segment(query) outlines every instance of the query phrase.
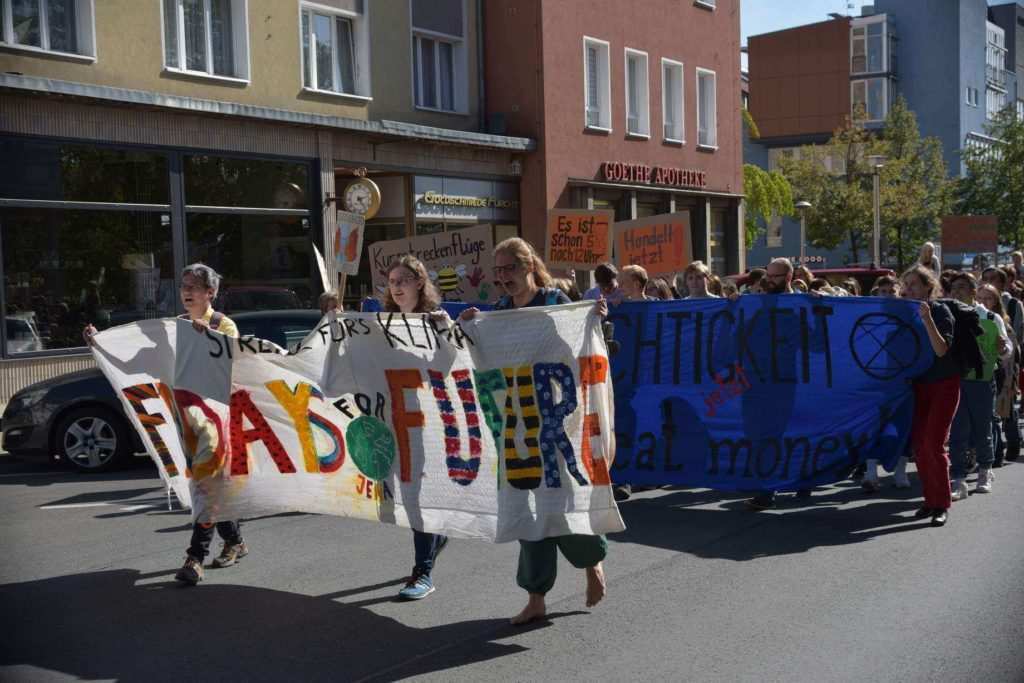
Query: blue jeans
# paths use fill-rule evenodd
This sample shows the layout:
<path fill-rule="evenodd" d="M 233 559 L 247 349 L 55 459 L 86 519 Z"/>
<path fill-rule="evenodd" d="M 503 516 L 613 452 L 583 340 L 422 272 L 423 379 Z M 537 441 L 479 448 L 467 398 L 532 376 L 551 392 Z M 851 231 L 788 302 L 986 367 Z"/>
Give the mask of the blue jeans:
<path fill-rule="evenodd" d="M 991 467 L 994 459 L 992 429 L 994 402 L 994 390 L 992 382 L 963 380 L 960 389 L 960 402 L 952 423 L 949 440 L 951 465 L 950 472 L 951 479 L 964 479 L 967 475 L 967 451 L 972 442 L 975 448 L 978 467 Z"/>
<path fill-rule="evenodd" d="M 445 536 L 432 534 L 416 530 L 414 530 L 415 567 L 414 572 L 429 576 L 433 568 L 436 555 L 441 546 L 447 539 Z"/>

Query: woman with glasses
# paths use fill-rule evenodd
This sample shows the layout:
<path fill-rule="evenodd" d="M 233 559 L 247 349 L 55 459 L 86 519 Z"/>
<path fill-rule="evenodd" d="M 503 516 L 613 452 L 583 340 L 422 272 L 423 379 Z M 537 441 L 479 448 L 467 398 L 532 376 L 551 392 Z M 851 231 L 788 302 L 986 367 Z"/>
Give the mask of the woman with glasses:
<path fill-rule="evenodd" d="M 521 541 L 516 583 L 530 594 L 526 607 L 510 621 L 515 625 L 525 624 L 544 617 L 546 613 L 545 595 L 554 585 L 557 568 L 557 551 L 561 552 L 574 567 L 585 570 L 587 580 L 586 603 L 589 608 L 595 605 L 605 596 L 605 581 L 602 562 L 607 553 L 607 542 L 602 535 L 569 534 L 536 541 Z M 495 310 L 505 310 L 570 303 L 564 293 L 551 287 L 552 278 L 542 260 L 530 244 L 520 238 L 509 238 L 498 244 L 494 250 L 495 281 L 502 285 L 506 294 L 495 305 Z M 595 303 L 595 312 L 603 318 L 608 312 L 606 301 L 602 298 Z M 460 319 L 471 320 L 479 311 L 474 306 L 462 312 Z"/>
<path fill-rule="evenodd" d="M 440 307 L 440 293 L 430 278 L 424 264 L 412 254 L 406 254 L 393 261 L 387 270 L 387 287 L 383 296 L 384 311 L 408 314 L 429 313 L 445 316 Z M 405 600 L 421 600 L 435 591 L 431 575 L 436 559 L 448 542 L 447 536 L 413 530 L 415 562 L 413 570 L 405 585 L 399 592 L 399 598 Z"/>

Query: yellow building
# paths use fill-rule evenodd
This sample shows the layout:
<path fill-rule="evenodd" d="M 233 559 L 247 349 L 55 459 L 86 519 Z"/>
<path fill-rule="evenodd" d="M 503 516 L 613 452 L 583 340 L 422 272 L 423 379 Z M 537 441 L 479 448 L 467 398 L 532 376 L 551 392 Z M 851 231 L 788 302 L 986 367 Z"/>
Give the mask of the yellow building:
<path fill-rule="evenodd" d="M 0 4 L 0 264 L 5 335 L 0 340 L 0 404 L 26 383 L 92 364 L 81 345 L 80 330 L 87 321 L 101 327 L 178 313 L 177 276 L 183 265 L 202 260 L 224 274 L 228 307 L 265 306 L 270 301 L 310 305 L 322 287 L 311 248 L 328 246 L 348 185 L 370 178 L 381 193 L 365 231 L 368 242 L 491 222 L 498 238 L 518 233 L 518 172 L 523 154 L 535 147 L 532 140 L 484 133 L 481 34 L 483 0 L 4 0 Z M 372 291 L 366 263 L 347 283 L 345 298 L 353 303 Z M 476 197 L 487 200 L 453 208 L 424 200 L 428 195 Z"/>

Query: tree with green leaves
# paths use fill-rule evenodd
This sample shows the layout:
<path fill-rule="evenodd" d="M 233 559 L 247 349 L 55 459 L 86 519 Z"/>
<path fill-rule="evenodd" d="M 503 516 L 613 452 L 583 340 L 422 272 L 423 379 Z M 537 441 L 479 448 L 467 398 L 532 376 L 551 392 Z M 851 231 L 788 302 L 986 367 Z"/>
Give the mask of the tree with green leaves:
<path fill-rule="evenodd" d="M 753 244 L 763 229 L 773 216 L 792 216 L 795 212 L 791 187 L 789 183 L 781 173 L 766 171 L 753 164 L 743 164 L 743 183 L 745 198 L 745 228 L 746 244 Z"/>
<path fill-rule="evenodd" d="M 895 263 L 901 269 L 911 260 L 921 244 L 937 237 L 942 216 L 952 212 L 953 186 L 947 176 L 940 141 L 936 138 L 921 138 L 915 116 L 901 96 L 893 103 L 883 128 L 875 134 L 863 126 L 863 111 L 857 112 L 823 145 L 802 147 L 798 156 L 782 160 L 781 168 L 793 187 L 794 197 L 812 204 L 806 215 L 808 242 L 819 248 L 834 249 L 847 239 L 853 262 L 870 260 L 874 219 L 872 155 L 885 158 L 879 171 L 882 256 L 884 262 Z"/>
<path fill-rule="evenodd" d="M 792 189 L 788 181 L 781 173 L 766 171 L 753 164 L 743 164 L 743 178 L 745 217 L 745 237 L 747 246 L 753 244 L 773 216 L 792 216 L 795 211 L 793 203 Z M 757 125 L 747 109 L 741 109 L 743 123 L 751 139 L 758 139 L 760 135 Z"/>
<path fill-rule="evenodd" d="M 1024 120 L 1018 117 L 1010 105 L 1002 110 L 986 128 L 986 133 L 995 140 L 989 145 L 969 145 L 960 152 L 966 167 L 966 175 L 960 183 L 959 192 L 960 203 L 958 209 L 962 215 L 994 215 L 998 217 L 1000 242 L 1018 249 L 1024 244 Z"/>
<path fill-rule="evenodd" d="M 881 134 L 882 149 L 885 159 L 880 175 L 881 230 L 884 259 L 896 263 L 900 272 L 913 261 L 924 242 L 937 240 L 941 225 L 941 218 L 953 212 L 955 193 L 955 181 L 949 179 L 940 139 L 933 137 L 921 138 L 916 116 L 907 106 L 901 95 L 892 106 Z"/>

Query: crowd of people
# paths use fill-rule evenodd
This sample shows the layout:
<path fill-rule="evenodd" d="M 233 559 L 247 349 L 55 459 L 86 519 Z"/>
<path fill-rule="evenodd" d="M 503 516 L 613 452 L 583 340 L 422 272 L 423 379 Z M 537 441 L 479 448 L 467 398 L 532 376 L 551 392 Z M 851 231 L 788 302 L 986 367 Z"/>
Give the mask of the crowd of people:
<path fill-rule="evenodd" d="M 533 246 L 519 237 L 502 241 L 494 250 L 494 280 L 503 293 L 495 306 L 498 310 L 563 304 L 584 299 L 594 300 L 594 314 L 605 318 L 611 306 L 633 301 L 730 297 L 764 294 L 782 295 L 805 292 L 823 295 L 901 297 L 919 302 L 919 313 L 935 357 L 927 371 L 913 381 L 915 403 L 909 451 L 898 460 L 893 478 L 896 488 L 909 488 L 906 463 L 913 458 L 923 492 L 923 506 L 914 514 L 940 527 L 946 523 L 952 502 L 968 498 L 967 473 L 977 467 L 976 493 L 992 493 L 995 477 L 992 470 L 1019 457 L 1021 448 L 1017 400 L 1021 377 L 1021 342 L 1024 338 L 1024 257 L 1015 251 L 1012 266 L 985 268 L 982 272 L 940 271 L 931 245 L 924 245 L 918 262 L 900 277 L 883 275 L 864 293 L 855 278 L 836 284 L 815 276 L 805 265 L 794 267 L 788 259 L 775 259 L 764 268 L 755 268 L 737 281 L 719 279 L 703 262 L 695 261 L 673 278 L 650 277 L 642 266 L 601 264 L 594 271 L 595 286 L 581 294 L 572 278 L 553 278 Z M 521 541 L 516 583 L 528 593 L 527 606 L 511 620 L 519 625 L 545 616 L 545 596 L 555 583 L 558 551 L 586 575 L 586 605 L 596 605 L 606 593 L 602 565 L 608 545 L 602 536 L 567 535 L 538 541 Z M 387 311 L 448 316 L 440 307 L 441 298 L 423 263 L 411 254 L 390 263 L 382 305 Z M 238 335 L 232 321 L 211 308 L 221 282 L 218 274 L 203 264 L 193 264 L 182 272 L 181 301 L 196 331 L 215 329 L 227 335 Z M 237 521 L 194 525 L 186 559 L 175 579 L 192 586 L 203 580 L 203 565 L 215 528 L 225 543 L 213 566 L 230 567 L 248 553 Z M 434 564 L 447 543 L 445 536 L 413 531 L 414 568 L 398 597 L 418 601 L 435 591 L 431 576 Z M 855 473 L 867 493 L 879 491 L 878 461 L 869 460 Z M 321 312 L 341 311 L 339 292 L 330 290 L 320 297 Z M 766 492 L 749 499 L 748 506 L 757 511 L 775 506 L 775 492 Z M 470 306 L 459 317 L 469 322 L 480 311 Z M 616 487 L 617 499 L 629 497 L 629 487 Z M 84 330 L 90 344 L 96 328 Z"/>

